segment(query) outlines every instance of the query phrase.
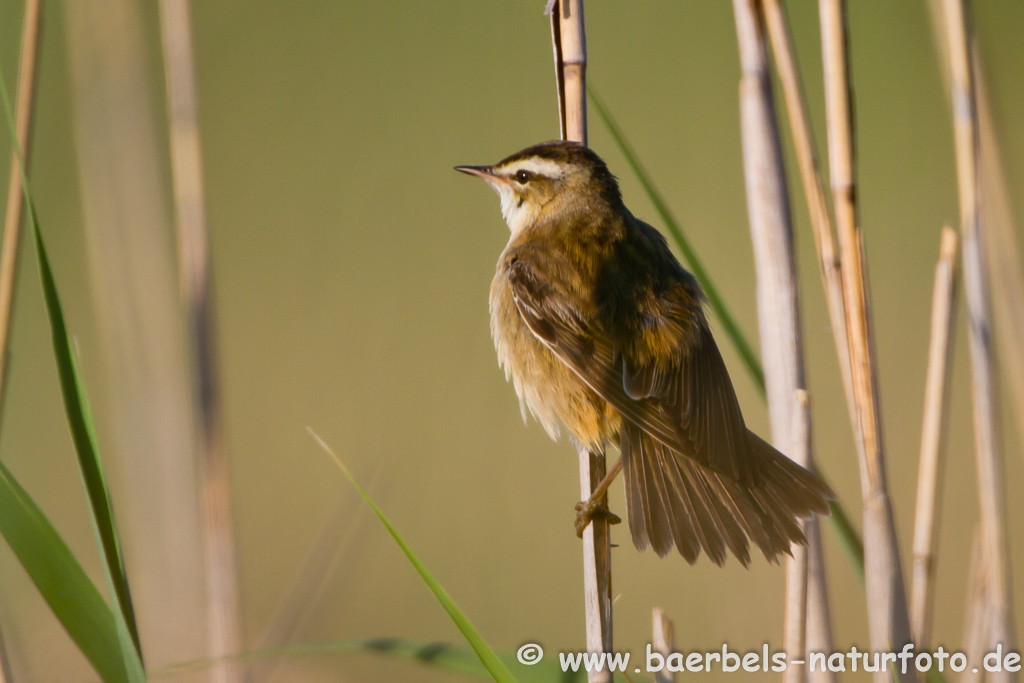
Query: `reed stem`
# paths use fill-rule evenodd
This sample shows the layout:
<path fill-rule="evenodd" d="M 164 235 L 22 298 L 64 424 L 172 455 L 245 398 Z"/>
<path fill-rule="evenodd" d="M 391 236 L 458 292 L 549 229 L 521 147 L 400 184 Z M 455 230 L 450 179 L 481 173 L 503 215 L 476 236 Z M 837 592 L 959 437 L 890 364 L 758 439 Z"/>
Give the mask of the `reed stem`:
<path fill-rule="evenodd" d="M 870 642 L 871 649 L 877 652 L 898 650 L 911 641 L 905 589 L 893 514 L 887 483 L 874 344 L 870 318 L 870 303 L 864 259 L 863 237 L 856 213 L 852 107 L 849 74 L 845 0 L 819 0 L 824 72 L 830 172 L 841 260 L 841 275 L 853 390 L 856 407 L 856 426 L 862 448 L 859 453 L 864 511 L 865 572 Z M 900 683 L 914 681 L 915 675 L 898 671 L 894 674 Z M 874 675 L 877 683 L 887 683 L 893 673 L 880 671 Z"/>
<path fill-rule="evenodd" d="M 666 661 L 674 650 L 674 624 L 660 608 L 655 607 L 652 611 L 652 649 L 663 657 Z M 667 666 L 663 666 L 661 670 L 655 673 L 654 679 L 655 683 L 675 683 L 676 679 L 674 672 L 670 671 Z"/>
<path fill-rule="evenodd" d="M 558 88 L 560 126 L 563 139 L 587 145 L 586 84 L 586 49 L 583 0 L 555 0 L 546 7 L 551 14 L 553 44 Z M 592 653 L 612 652 L 613 645 L 611 579 L 611 554 L 610 529 L 607 520 L 594 518 L 583 532 L 584 594 L 587 650 Z M 604 479 L 607 465 L 604 453 L 579 448 L 581 500 L 588 500 Z M 588 672 L 588 683 L 612 683 L 612 673 L 603 667 L 599 670 Z M 608 504 L 606 495 L 600 500 L 603 505 Z"/>
<path fill-rule="evenodd" d="M 204 514 L 202 528 L 207 580 L 207 612 L 211 656 L 216 658 L 239 653 L 242 647 L 241 607 L 231 505 L 230 472 L 223 435 L 223 418 L 218 382 L 216 351 L 216 335 L 204 201 L 200 138 L 188 0 L 160 0 L 160 16 L 169 119 L 173 190 L 179 253 L 179 281 L 188 319 L 198 411 L 201 497 Z M 213 668 L 213 679 L 220 683 L 231 683 L 244 679 L 244 671 L 235 664 L 223 663 Z"/>
<path fill-rule="evenodd" d="M 33 118 L 38 48 L 41 25 L 41 0 L 27 0 L 25 4 L 21 42 L 15 116 L 15 131 L 18 147 L 12 150 L 8 192 L 2 247 L 0 247 L 0 411 L 5 403 L 9 352 L 10 334 L 24 203 L 18 155 L 18 148 L 22 151 L 26 174 L 30 157 L 30 146 Z M 13 676 L 4 638 L 0 630 L 0 683 L 13 683 Z"/>
<path fill-rule="evenodd" d="M 789 125 L 818 255 L 819 268 L 823 283 L 840 370 L 851 418 L 851 425 L 855 424 L 855 411 L 843 299 L 840 266 L 835 244 L 835 225 L 831 215 L 816 153 L 816 146 L 785 8 L 782 0 L 764 0 L 763 4 L 776 70 L 783 93 Z"/>
<path fill-rule="evenodd" d="M 968 323 L 968 338 L 972 372 L 974 428 L 980 507 L 980 537 L 987 570 L 989 625 L 988 651 L 993 651 L 999 643 L 1005 651 L 1014 649 L 1016 642 L 1004 498 L 1002 462 L 1000 453 L 996 390 L 994 380 L 995 365 L 989 316 L 989 295 L 978 199 L 978 131 L 967 20 L 962 0 L 946 0 L 943 4 L 949 54 L 951 94 L 961 218 L 962 264 Z M 991 681 L 1009 681 L 1016 677 L 1004 669 L 989 676 Z"/>
<path fill-rule="evenodd" d="M 806 390 L 797 278 L 787 183 L 773 101 L 765 34 L 765 19 L 756 0 L 733 0 L 742 75 L 740 87 L 741 124 L 748 207 L 758 286 L 757 299 L 770 422 L 774 445 L 804 468 L 813 469 L 811 421 Z M 829 620 L 819 533 L 808 535 L 808 546 L 794 545 L 787 561 L 784 643 L 791 660 L 805 660 L 807 637 L 808 584 L 815 583 L 813 608 L 823 611 L 814 622 L 819 625 Z M 805 668 L 789 666 L 784 680 L 797 683 L 804 679 Z M 819 555 L 814 576 L 808 574 L 810 554 Z M 801 523 L 805 531 L 817 526 L 815 521 Z"/>
<path fill-rule="evenodd" d="M 957 284 L 958 243 L 956 231 L 947 226 L 942 233 L 940 256 L 935 271 L 932 307 L 931 330 L 926 381 L 914 533 L 911 602 L 911 628 L 917 648 L 926 649 L 930 646 L 934 596 L 934 574 L 939 532 L 949 390 L 949 376 L 952 359 L 952 338 L 954 325 Z"/>
<path fill-rule="evenodd" d="M 2 249 L 0 253 L 0 409 L 4 403 L 9 355 L 9 341 L 24 202 L 16 149 L 12 153 Z M 24 155 L 24 161 L 27 171 L 30 158 L 30 148 L 37 66 L 38 46 L 41 22 L 41 0 L 27 0 L 25 5 L 21 44 L 15 117 L 15 131 L 18 144 Z"/>

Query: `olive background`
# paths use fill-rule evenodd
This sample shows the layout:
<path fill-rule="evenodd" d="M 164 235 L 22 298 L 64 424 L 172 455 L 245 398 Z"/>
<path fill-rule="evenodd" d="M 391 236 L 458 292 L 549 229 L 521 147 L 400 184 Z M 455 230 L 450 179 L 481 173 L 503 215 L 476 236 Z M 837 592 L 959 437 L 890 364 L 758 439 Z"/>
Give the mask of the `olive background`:
<path fill-rule="evenodd" d="M 488 328 L 487 289 L 508 231 L 486 186 L 450 170 L 456 164 L 489 164 L 521 148 L 558 135 L 549 27 L 540 2 L 288 2 L 220 0 L 192 3 L 207 200 L 247 643 L 255 643 L 336 507 L 342 505 L 348 531 L 336 573 L 296 642 L 384 636 L 459 642 L 461 637 L 385 532 L 305 430 L 309 425 L 334 447 L 487 640 L 501 650 L 537 641 L 549 655 L 584 644 L 580 545 L 571 526 L 579 493 L 576 455 L 566 439 L 553 444 L 535 422 L 523 425 L 514 393 L 497 367 Z M 889 474 L 906 577 L 909 568 L 932 279 L 941 226 L 958 220 L 951 120 L 924 1 L 859 0 L 848 3 L 857 131 L 859 198 L 870 274 Z M 628 135 L 752 342 L 757 343 L 755 284 L 743 185 L 737 94 L 739 71 L 731 4 L 707 1 L 627 3 L 593 0 L 586 5 L 588 75 Z M 650 608 L 660 605 L 675 622 L 677 647 L 684 650 L 781 648 L 784 570 L 757 557 L 749 568 L 635 552 L 624 526 L 614 529 L 615 646 L 640 658 L 650 637 Z M 115 493 L 127 485 L 112 438 L 85 243 L 62 3 L 47 2 L 31 177 L 70 327 L 74 331 Z M 22 254 L 0 456 L 38 500 L 98 583 L 102 576 L 64 419 L 30 242 Z M 860 491 L 856 459 L 804 201 L 786 137 L 816 458 L 858 527 Z M 977 516 L 968 363 L 961 302 L 956 341 L 934 641 L 959 649 L 971 535 Z M 1024 5 L 1014 0 L 974 0 L 973 9 L 1012 201 L 1024 207 L 1024 52 L 1019 48 Z M 95 680 L 5 544 L 0 547 L 0 616 L 23 680 Z M 318 657 L 295 664 L 290 680 L 467 680 L 465 676 L 366 654 Z M 863 589 L 826 523 L 823 530 L 837 648 L 868 646 Z M 1024 616 L 1024 451 L 1010 412 L 1004 409 L 1005 482 L 1018 616 Z M 822 157 L 825 131 L 816 3 L 789 2 L 791 21 Z M 657 216 L 594 111 L 589 142 L 619 177 L 630 210 L 658 226 Z M 749 426 L 767 436 L 766 410 L 723 334 L 717 333 Z M 21 9 L 8 2 L 0 7 L 0 56 L 9 89 L 14 83 Z M 165 128 L 157 14 L 143 6 L 158 127 Z M 622 486 L 615 485 L 611 507 L 623 512 Z"/>

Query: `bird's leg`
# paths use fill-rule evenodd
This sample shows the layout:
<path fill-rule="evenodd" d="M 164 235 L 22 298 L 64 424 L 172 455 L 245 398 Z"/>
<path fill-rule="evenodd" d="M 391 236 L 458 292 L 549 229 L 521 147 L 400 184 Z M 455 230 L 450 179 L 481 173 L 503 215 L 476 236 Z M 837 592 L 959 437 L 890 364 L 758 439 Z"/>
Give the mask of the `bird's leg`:
<path fill-rule="evenodd" d="M 611 484 L 622 469 L 621 456 L 594 490 L 586 501 L 582 501 L 576 504 L 575 509 L 577 513 L 575 527 L 578 537 L 582 538 L 584 531 L 594 518 L 604 518 L 611 524 L 621 524 L 621 518 L 611 512 L 602 500 Z"/>

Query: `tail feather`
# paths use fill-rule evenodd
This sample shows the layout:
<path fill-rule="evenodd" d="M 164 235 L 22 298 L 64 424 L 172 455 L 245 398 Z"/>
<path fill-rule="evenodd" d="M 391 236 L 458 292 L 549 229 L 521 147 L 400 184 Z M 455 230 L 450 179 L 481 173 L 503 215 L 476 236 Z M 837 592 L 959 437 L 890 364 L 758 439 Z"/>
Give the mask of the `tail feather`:
<path fill-rule="evenodd" d="M 722 565 L 729 551 L 745 566 L 749 563 L 749 540 L 759 547 L 767 560 L 775 562 L 781 554 L 788 554 L 792 543 L 807 543 L 797 520 L 816 514 L 828 515 L 827 500 L 835 497 L 830 489 L 813 474 L 796 464 L 753 433 L 747 432 L 760 480 L 753 484 L 742 484 L 668 448 L 634 425 L 626 423 L 619 429 L 629 526 L 634 544 L 640 551 L 651 545 L 658 555 L 665 555 L 673 546 L 692 565 L 703 549 L 715 564 Z"/>

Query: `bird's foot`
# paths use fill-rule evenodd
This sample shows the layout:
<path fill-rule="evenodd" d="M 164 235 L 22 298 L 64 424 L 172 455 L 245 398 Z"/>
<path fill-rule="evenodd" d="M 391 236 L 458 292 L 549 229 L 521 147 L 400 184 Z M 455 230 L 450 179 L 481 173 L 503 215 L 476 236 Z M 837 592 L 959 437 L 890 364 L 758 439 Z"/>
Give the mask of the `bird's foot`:
<path fill-rule="evenodd" d="M 590 524 L 592 520 L 597 519 L 605 520 L 610 524 L 618 524 L 622 521 L 620 517 L 611 512 L 609 508 L 598 500 L 592 500 L 582 501 L 576 504 L 575 509 L 577 514 L 574 525 L 578 537 L 582 538 L 585 529 Z"/>

